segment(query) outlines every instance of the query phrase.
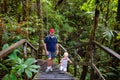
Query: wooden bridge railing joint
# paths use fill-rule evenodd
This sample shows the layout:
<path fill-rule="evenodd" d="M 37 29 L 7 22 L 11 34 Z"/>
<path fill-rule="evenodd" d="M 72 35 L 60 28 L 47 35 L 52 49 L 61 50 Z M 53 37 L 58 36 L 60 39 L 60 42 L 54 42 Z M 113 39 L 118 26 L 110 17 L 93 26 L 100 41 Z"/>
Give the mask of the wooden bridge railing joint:
<path fill-rule="evenodd" d="M 27 56 L 27 48 L 28 46 L 31 47 L 32 51 L 31 52 L 35 51 L 37 53 L 38 52 L 37 49 L 32 46 L 33 45 L 29 43 L 26 39 L 23 39 L 13 44 L 5 50 L 0 51 L 0 58 L 6 57 L 7 55 L 15 49 L 22 45 L 23 45 L 24 49 L 23 53 L 24 51 L 24 58 L 28 57 Z"/>

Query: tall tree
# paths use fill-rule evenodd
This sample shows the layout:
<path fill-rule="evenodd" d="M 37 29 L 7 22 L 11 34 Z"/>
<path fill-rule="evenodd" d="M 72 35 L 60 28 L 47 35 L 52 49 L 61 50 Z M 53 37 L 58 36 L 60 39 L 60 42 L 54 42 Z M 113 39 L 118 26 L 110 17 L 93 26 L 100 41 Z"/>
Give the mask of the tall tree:
<path fill-rule="evenodd" d="M 89 62 L 90 56 L 92 52 L 93 45 L 92 44 L 93 39 L 94 41 L 95 36 L 95 32 L 98 25 L 99 9 L 98 7 L 99 5 L 99 0 L 96 0 L 95 6 L 96 4 L 95 13 L 94 20 L 94 24 L 92 28 L 91 35 L 89 41 L 89 45 L 87 49 L 87 52 L 85 56 L 86 59 L 85 62 Z M 83 70 L 82 74 L 80 78 L 80 80 L 85 80 L 85 78 L 87 74 L 88 70 L 88 66 L 87 65 L 83 65 Z M 94 80 L 93 79 L 94 72 L 92 71 L 94 71 L 92 67 L 91 70 L 91 74 L 90 78 L 91 76 L 90 80 Z"/>
<path fill-rule="evenodd" d="M 43 43 L 43 39 L 44 35 L 43 30 L 43 20 L 42 11 L 42 7 L 41 0 L 36 0 L 37 7 L 37 11 L 38 21 L 39 19 L 38 24 L 38 29 L 39 43 L 38 54 L 42 55 L 43 51 L 43 46 L 42 48 Z M 42 58 L 41 55 L 40 58 Z"/>
<path fill-rule="evenodd" d="M 117 14 L 116 21 L 117 22 L 115 26 L 114 25 L 114 30 L 116 30 L 120 31 L 120 0 L 118 0 Z M 119 49 L 120 40 L 116 40 L 118 39 L 116 37 L 119 35 L 115 34 L 114 48 L 115 51 L 120 54 L 120 47 Z M 114 63 L 111 64 L 114 69 L 117 69 L 117 66 L 119 66 L 119 60 L 118 60 L 115 58 L 113 58 L 112 61 Z M 118 80 L 120 77 L 119 76 L 119 72 L 113 70 L 111 71 L 118 76 L 114 77 L 116 76 L 112 76 L 111 75 L 110 80 Z"/>
<path fill-rule="evenodd" d="M 116 23 L 117 22 L 115 26 L 114 25 L 114 29 L 120 31 L 120 0 L 118 0 L 117 15 L 116 19 Z M 119 46 L 120 40 L 118 40 L 115 38 L 114 44 L 114 48 L 116 52 L 120 54 L 120 51 Z M 117 35 L 114 36 L 117 37 Z"/>
<path fill-rule="evenodd" d="M 7 5 L 7 0 L 3 0 L 4 2 L 4 6 L 3 4 L 4 8 L 4 13 L 7 13 L 8 10 Z"/>
<path fill-rule="evenodd" d="M 27 12 L 27 0 L 22 0 L 22 15 L 23 17 L 22 18 L 24 22 L 26 20 Z"/>
<path fill-rule="evenodd" d="M 3 43 L 2 45 L 3 41 L 2 39 L 3 31 L 3 27 L 4 27 L 2 23 L 2 20 L 0 18 L 0 52 L 2 49 Z"/>

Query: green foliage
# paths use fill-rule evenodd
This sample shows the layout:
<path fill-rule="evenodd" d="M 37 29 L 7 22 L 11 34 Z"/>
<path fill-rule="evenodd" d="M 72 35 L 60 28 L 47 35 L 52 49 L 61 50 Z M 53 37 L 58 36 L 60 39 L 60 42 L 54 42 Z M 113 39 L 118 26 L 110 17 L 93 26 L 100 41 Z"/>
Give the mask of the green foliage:
<path fill-rule="evenodd" d="M 118 40 L 120 40 L 120 34 L 119 32 L 116 38 Z"/>
<path fill-rule="evenodd" d="M 118 70 L 112 67 L 110 67 L 110 66 L 106 67 L 108 69 L 104 70 L 104 69 L 100 69 L 100 70 L 105 78 L 108 80 L 110 77 L 117 77 L 118 76 L 118 74 L 114 73 L 115 72 Z M 113 71 L 115 71 L 113 72 Z"/>
<path fill-rule="evenodd" d="M 109 30 L 107 28 L 103 34 L 103 39 L 104 37 L 106 41 L 110 44 L 114 37 L 114 32 L 117 32 L 114 30 Z"/>
<path fill-rule="evenodd" d="M 6 79 L 11 80 L 18 80 L 17 77 L 18 75 L 20 78 L 20 80 L 23 79 L 22 77 L 24 73 L 26 74 L 28 78 L 30 78 L 34 75 L 32 74 L 38 72 L 38 70 L 36 70 L 40 67 L 39 66 L 34 64 L 35 60 L 34 58 L 28 58 L 27 60 L 21 59 L 16 55 L 15 54 L 11 54 L 9 57 L 9 58 L 14 64 L 13 63 L 12 68 L 9 74 L 6 74 L 3 79 L 4 80 Z"/>
<path fill-rule="evenodd" d="M 87 12 L 93 10 L 94 10 L 94 6 L 93 5 L 95 4 L 94 0 L 90 0 L 84 3 L 83 4 L 80 8 L 82 10 L 86 11 Z"/>
<path fill-rule="evenodd" d="M 18 78 L 14 75 L 15 74 L 10 73 L 12 74 L 6 74 L 2 80 L 23 80 Z"/>
<path fill-rule="evenodd" d="M 38 72 L 38 70 L 36 70 L 40 67 L 39 66 L 34 64 L 35 60 L 34 58 L 29 58 L 26 60 L 22 59 L 24 58 L 20 58 L 16 55 L 19 53 L 21 53 L 20 49 L 15 49 L 15 51 L 14 49 L 8 57 L 9 57 L 9 58 L 5 60 L 2 60 L 0 64 L 0 72 L 5 72 L 9 73 L 5 75 L 2 80 L 23 80 L 23 74 L 26 74 L 28 78 L 30 78 L 34 75 L 32 74 Z M 3 47 L 3 51 L 4 50 L 10 46 L 7 44 L 6 43 Z"/>
<path fill-rule="evenodd" d="M 7 42 L 11 43 L 12 42 L 16 42 L 25 37 L 26 36 L 22 36 L 25 34 L 22 34 L 22 31 L 18 25 L 17 27 L 17 22 L 14 16 L 13 18 L 12 16 L 10 17 L 6 15 L 5 15 L 3 19 L 3 23 L 5 27 L 4 26 L 4 31 L 3 38 L 2 39 Z"/>
<path fill-rule="evenodd" d="M 4 44 L 2 48 L 2 50 L 4 50 L 8 48 L 9 46 L 9 44 Z"/>
<path fill-rule="evenodd" d="M 33 44 L 37 44 L 39 40 L 39 31 L 43 31 L 45 34 L 49 34 L 48 33 L 49 28 L 55 28 L 55 35 L 58 37 L 59 41 L 60 42 L 65 45 L 68 49 L 70 49 L 77 45 L 81 44 L 87 41 L 89 41 L 89 37 L 91 36 L 91 32 L 92 28 L 94 25 L 94 16 L 95 6 L 96 8 L 95 0 L 63 0 L 65 1 L 64 4 L 58 6 L 57 10 L 55 10 L 55 7 L 58 1 L 59 0 L 40 0 L 42 5 L 42 9 L 43 21 L 44 21 L 43 23 L 41 19 L 38 19 L 36 9 L 36 0 L 29 0 L 32 2 L 30 6 L 30 12 L 27 11 L 27 13 L 31 13 L 27 16 L 26 21 L 22 22 L 22 15 L 23 17 L 22 10 L 22 0 L 8 0 L 7 3 L 7 8 L 8 10 L 6 14 L 0 14 L 0 17 L 2 17 L 4 26 L 4 33 L 2 37 L 3 41 L 3 43 L 11 43 L 16 42 L 21 39 L 26 38 Z M 98 20 L 98 25 L 97 30 L 95 34 L 95 40 L 101 42 L 110 47 L 113 46 L 113 42 L 115 39 L 119 40 L 120 38 L 120 36 L 119 31 L 115 31 L 114 28 L 116 24 L 119 25 L 116 22 L 116 16 L 118 1 L 116 0 L 99 0 L 100 3 L 99 3 L 98 7 L 97 7 L 100 12 Z M 31 77 L 31 70 L 34 72 L 37 72 L 31 69 L 27 69 L 26 70 L 26 66 L 27 62 L 23 59 L 20 59 L 15 56 L 10 59 L 17 60 L 19 61 L 12 64 L 18 63 L 19 67 L 18 67 L 14 70 L 18 71 L 16 70 L 20 71 L 20 74 L 25 73 L 27 74 L 27 76 Z M 106 55 L 102 54 L 99 54 L 103 57 L 101 58 L 106 57 L 97 63 L 103 67 L 103 65 L 108 65 L 107 63 L 112 60 Z M 112 75 L 114 75 L 115 74 L 111 72 L 109 73 L 106 72 L 110 70 L 105 69 L 107 68 L 103 69 L 100 67 L 105 73 L 106 77 Z M 8 71 L 6 65 L 2 64 L 0 64 L 1 67 L 6 71 Z M 9 46 L 8 44 L 4 44 L 3 49 L 3 50 L 7 48 Z M 11 53 L 17 54 L 15 53 L 21 53 L 20 51 L 16 50 Z M 28 7 L 29 1 L 28 1 L 26 6 L 28 10 Z M 3 4 L 3 0 L 1 0 L 0 3 Z M 10 77 L 11 76 L 14 74 L 10 73 Z M 115 37 L 115 34 L 117 34 L 117 37 Z M 25 65 L 20 65 L 20 63 L 23 64 Z M 21 23 L 17 23 L 20 21 L 21 21 Z M 81 29 L 83 28 L 84 30 L 82 31 Z M 21 24 L 18 26 L 16 25 Z M 20 67 L 23 66 L 23 68 Z M 43 27 L 38 27 L 41 26 Z M 99 52 L 101 51 L 96 51 Z"/>

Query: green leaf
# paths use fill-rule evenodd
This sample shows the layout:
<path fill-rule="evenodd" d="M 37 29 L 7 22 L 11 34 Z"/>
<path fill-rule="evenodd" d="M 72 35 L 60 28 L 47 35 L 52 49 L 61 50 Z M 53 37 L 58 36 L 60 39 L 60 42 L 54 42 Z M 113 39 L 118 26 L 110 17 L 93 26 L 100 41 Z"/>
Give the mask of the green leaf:
<path fill-rule="evenodd" d="M 17 62 L 18 60 L 18 64 L 23 64 L 24 63 L 24 59 L 22 59 L 18 58 Z"/>
<path fill-rule="evenodd" d="M 18 75 L 22 75 L 23 72 L 24 74 L 24 72 L 27 67 L 27 65 L 23 64 L 22 63 L 20 68 L 19 66 L 19 70 L 17 72 Z"/>
<path fill-rule="evenodd" d="M 9 72 L 8 69 L 6 65 L 0 63 L 0 70 L 7 70 L 5 71 Z"/>
<path fill-rule="evenodd" d="M 10 80 L 17 80 L 16 76 L 14 74 L 10 74 Z"/>
<path fill-rule="evenodd" d="M 115 73 L 111 72 L 107 73 L 106 74 L 106 75 L 113 76 L 117 76 Z"/>
<path fill-rule="evenodd" d="M 28 78 L 31 78 L 32 76 L 32 72 L 26 69 L 25 72 Z"/>
<path fill-rule="evenodd" d="M 20 50 L 19 49 L 15 49 L 13 52 L 13 54 L 21 53 L 20 52 Z"/>
<path fill-rule="evenodd" d="M 30 71 L 35 73 L 39 71 L 38 70 L 30 68 L 27 69 L 30 70 Z"/>
<path fill-rule="evenodd" d="M 34 63 L 35 59 L 33 58 L 28 58 L 25 62 L 25 64 L 29 66 L 30 65 Z"/>
<path fill-rule="evenodd" d="M 6 74 L 2 79 L 3 80 L 10 80 L 9 75 L 10 74 Z"/>
<path fill-rule="evenodd" d="M 13 67 L 12 68 L 12 69 L 17 71 L 18 70 L 23 67 L 23 64 L 19 64 L 21 65 L 16 65 Z"/>
<path fill-rule="evenodd" d="M 36 65 L 32 65 L 29 67 L 37 69 L 38 68 L 40 68 L 40 66 Z"/>
<path fill-rule="evenodd" d="M 7 57 L 9 57 L 9 59 L 14 60 L 12 61 L 17 62 L 18 56 L 15 54 L 11 54 Z"/>
<path fill-rule="evenodd" d="M 1 79 L 4 80 L 18 80 L 14 74 L 7 74 Z"/>
<path fill-rule="evenodd" d="M 2 48 L 2 50 L 4 50 L 8 48 L 10 46 L 8 44 L 4 44 Z"/>

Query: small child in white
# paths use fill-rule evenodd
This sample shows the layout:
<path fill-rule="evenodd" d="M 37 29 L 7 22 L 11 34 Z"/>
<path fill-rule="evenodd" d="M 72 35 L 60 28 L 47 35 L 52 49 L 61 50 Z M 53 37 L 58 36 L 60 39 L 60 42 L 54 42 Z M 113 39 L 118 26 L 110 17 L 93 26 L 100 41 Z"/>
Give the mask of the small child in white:
<path fill-rule="evenodd" d="M 68 54 L 69 53 L 65 52 L 63 57 L 60 62 L 60 66 L 59 70 L 61 71 L 65 71 L 66 73 L 67 69 L 67 65 L 69 61 L 71 63 L 73 62 L 69 59 Z"/>

